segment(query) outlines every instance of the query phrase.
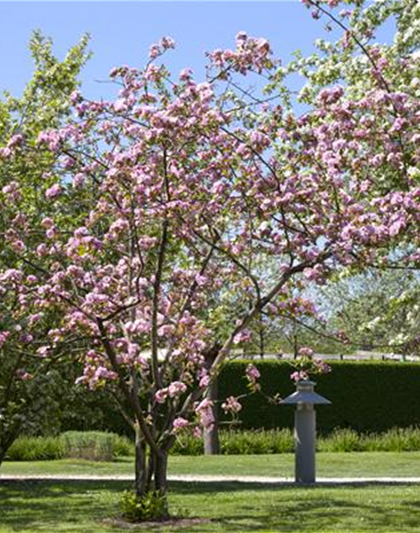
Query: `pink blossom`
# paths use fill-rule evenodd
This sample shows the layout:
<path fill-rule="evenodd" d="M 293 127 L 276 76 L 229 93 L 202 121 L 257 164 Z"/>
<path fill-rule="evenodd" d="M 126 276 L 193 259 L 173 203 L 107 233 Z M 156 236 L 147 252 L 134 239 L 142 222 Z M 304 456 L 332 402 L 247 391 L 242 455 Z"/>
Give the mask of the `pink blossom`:
<path fill-rule="evenodd" d="M 254 381 L 258 380 L 260 377 L 260 373 L 256 366 L 252 364 L 248 364 L 246 370 L 246 374 L 249 380 Z"/>
<path fill-rule="evenodd" d="M 174 381 L 169 385 L 168 389 L 168 393 L 169 397 L 174 398 L 181 396 L 187 390 L 187 386 L 183 383 L 178 381 Z"/>
<path fill-rule="evenodd" d="M 55 184 L 46 190 L 45 194 L 46 198 L 50 199 L 54 199 L 58 197 L 62 192 L 61 186 L 59 184 Z"/>
<path fill-rule="evenodd" d="M 208 399 L 204 399 L 196 406 L 195 410 L 199 417 L 200 425 L 204 428 L 208 429 L 213 426 L 215 420 L 213 412 L 213 402 Z"/>
<path fill-rule="evenodd" d="M 82 187 L 85 183 L 86 179 L 86 175 L 82 173 L 76 173 L 73 178 L 73 186 L 74 188 L 78 188 Z"/>
<path fill-rule="evenodd" d="M 181 81 L 189 81 L 191 78 L 193 74 L 193 70 L 190 68 L 186 68 L 181 71 L 179 76 Z"/>
<path fill-rule="evenodd" d="M 199 387 L 202 388 L 207 388 L 210 383 L 211 379 L 209 375 L 208 374 L 204 374 L 200 379 L 199 383 Z"/>
<path fill-rule="evenodd" d="M 257 382 L 260 377 L 260 373 L 256 366 L 252 364 L 248 364 L 246 370 L 246 376 L 248 380 L 249 384 L 250 387 L 253 392 L 258 391 L 260 387 L 258 383 Z"/>
<path fill-rule="evenodd" d="M 189 422 L 185 419 L 181 417 L 178 417 L 174 419 L 173 423 L 174 433 L 177 433 L 181 431 L 189 426 Z"/>
<path fill-rule="evenodd" d="M 10 332 L 8 331 L 0 331 L 0 349 L 4 343 L 10 335 Z"/>
<path fill-rule="evenodd" d="M 162 388 L 164 389 L 159 389 L 155 394 L 155 401 L 160 404 L 166 403 L 165 402 L 168 396 L 169 392 L 168 388 Z"/>
<path fill-rule="evenodd" d="M 16 253 L 20 253 L 21 252 L 25 249 L 25 245 L 23 242 L 23 241 L 17 239 L 15 240 L 14 240 L 10 243 L 11 247 Z"/>
<path fill-rule="evenodd" d="M 314 362 L 317 368 L 317 371 L 322 374 L 328 373 L 332 370 L 330 365 L 320 359 L 315 359 Z"/>
<path fill-rule="evenodd" d="M 239 344 L 250 341 L 252 337 L 252 333 L 249 329 L 245 329 L 241 331 L 234 337 L 234 344 Z"/>
<path fill-rule="evenodd" d="M 43 257 L 47 254 L 47 246 L 43 243 L 39 245 L 38 245 L 36 249 L 36 252 L 38 256 Z"/>
<path fill-rule="evenodd" d="M 308 347 L 304 346 L 299 349 L 299 355 L 303 357 L 311 358 L 312 357 L 314 353 L 312 349 Z"/>
<path fill-rule="evenodd" d="M 242 406 L 237 399 L 233 396 L 229 396 L 226 400 L 221 406 L 225 413 L 227 413 L 236 414 L 240 412 L 242 408 Z"/>
<path fill-rule="evenodd" d="M 16 181 L 12 181 L 7 185 L 5 185 L 2 189 L 3 194 L 13 201 L 19 200 L 21 198 L 21 194 L 20 192 L 18 183 Z"/>
<path fill-rule="evenodd" d="M 150 47 L 149 54 L 150 59 L 155 59 L 160 55 L 161 51 L 160 47 L 157 45 L 155 44 Z"/>
<path fill-rule="evenodd" d="M 309 375 L 304 371 L 296 371 L 292 373 L 290 377 L 294 382 L 297 382 L 310 379 L 309 378 Z"/>
<path fill-rule="evenodd" d="M 174 49 L 175 47 L 175 42 L 173 38 L 169 36 L 165 36 L 160 40 L 159 45 L 165 50 L 170 49 Z"/>

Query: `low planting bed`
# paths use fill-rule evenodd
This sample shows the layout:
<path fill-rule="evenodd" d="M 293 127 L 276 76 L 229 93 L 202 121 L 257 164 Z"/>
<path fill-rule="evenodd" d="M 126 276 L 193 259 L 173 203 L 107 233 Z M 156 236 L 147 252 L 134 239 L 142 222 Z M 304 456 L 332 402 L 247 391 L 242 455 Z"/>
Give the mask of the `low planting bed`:
<path fill-rule="evenodd" d="M 23 436 L 16 440 L 8 452 L 5 460 L 14 461 L 30 461 L 74 458 L 98 461 L 110 461 L 132 456 L 134 452 L 134 445 L 127 437 L 103 432 L 68 432 L 56 437 L 31 437 Z M 420 428 L 396 428 L 382 433 L 360 434 L 353 430 L 337 430 L 327 435 L 318 437 L 318 452 L 397 452 L 402 451 L 411 452 L 420 451 Z M 288 429 L 281 430 L 220 430 L 221 455 L 279 454 L 293 452 L 294 447 L 292 431 Z M 172 455 L 203 455 L 203 442 L 187 432 L 179 436 L 172 451 Z"/>

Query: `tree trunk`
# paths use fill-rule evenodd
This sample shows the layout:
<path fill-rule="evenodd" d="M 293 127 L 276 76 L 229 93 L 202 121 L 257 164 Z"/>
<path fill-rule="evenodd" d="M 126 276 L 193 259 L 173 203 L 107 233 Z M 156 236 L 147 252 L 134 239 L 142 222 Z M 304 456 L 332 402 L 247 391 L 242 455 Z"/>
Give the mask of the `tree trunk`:
<path fill-rule="evenodd" d="M 259 335 L 259 354 L 261 359 L 263 359 L 265 354 L 265 339 L 264 328 L 263 323 L 261 318 L 260 322 Z"/>
<path fill-rule="evenodd" d="M 154 483 L 156 491 L 162 494 L 166 494 L 167 490 L 167 479 L 168 457 L 168 452 L 161 450 L 159 454 L 155 455 L 154 466 Z"/>
<path fill-rule="evenodd" d="M 0 468 L 4 460 L 9 449 L 18 437 L 20 430 L 20 426 L 13 426 L 8 432 L 4 431 L 0 434 Z M 4 430 L 0 427 L 0 431 Z"/>
<path fill-rule="evenodd" d="M 140 428 L 137 422 L 134 427 L 135 429 L 135 491 L 137 495 L 141 497 L 145 495 L 147 481 L 146 462 L 144 446 Z"/>
<path fill-rule="evenodd" d="M 219 423 L 218 418 L 217 407 L 216 403 L 218 398 L 218 378 L 214 378 L 214 379 L 210 384 L 208 388 L 206 397 L 214 403 L 212 408 L 214 420 L 214 424 L 208 428 L 204 429 L 203 433 L 204 449 L 204 455 L 216 455 L 220 453 L 219 428 Z"/>

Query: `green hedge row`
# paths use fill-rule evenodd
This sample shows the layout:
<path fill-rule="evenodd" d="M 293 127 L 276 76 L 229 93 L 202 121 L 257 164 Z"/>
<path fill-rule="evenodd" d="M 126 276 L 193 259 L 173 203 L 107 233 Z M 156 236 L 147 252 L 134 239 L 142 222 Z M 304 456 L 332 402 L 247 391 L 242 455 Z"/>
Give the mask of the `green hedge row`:
<path fill-rule="evenodd" d="M 420 426 L 420 364 L 412 363 L 386 362 L 331 362 L 332 373 L 316 377 L 317 386 L 316 390 L 331 401 L 333 405 L 317 407 L 317 425 L 320 433 L 328 433 L 337 428 L 349 428 L 359 432 L 381 432 L 397 427 Z M 294 407 L 290 406 L 274 405 L 269 403 L 262 394 L 258 393 L 242 399 L 244 409 L 239 413 L 240 427 L 247 428 L 289 428 L 293 426 Z M 290 379 L 291 367 L 289 363 L 280 361 L 262 361 L 255 363 L 261 374 L 260 382 L 264 393 L 273 396 L 279 393 L 283 398 L 294 391 L 294 386 Z M 219 379 L 219 398 L 231 395 L 247 394 L 245 371 L 248 361 L 238 361 L 227 364 L 224 368 Z M 226 420 L 222 412 L 221 419 Z"/>
<path fill-rule="evenodd" d="M 328 433 L 337 428 L 348 428 L 360 432 L 383 432 L 396 427 L 420 426 L 420 364 L 387 361 L 383 362 L 376 361 L 354 362 L 331 362 L 332 372 L 316 378 L 318 392 L 332 401 L 332 405 L 317 407 L 318 430 L 322 433 Z M 56 431 L 63 432 L 70 430 L 99 430 L 132 436 L 127 425 L 105 391 L 90 392 L 78 386 L 69 398 L 62 416 L 61 426 Z M 240 424 L 238 428 L 270 429 L 275 428 L 291 428 L 293 424 L 293 407 L 270 404 L 263 394 L 257 393 L 241 400 L 245 407 L 239 414 Z M 289 363 L 280 361 L 259 361 L 255 363 L 261 373 L 260 383 L 265 394 L 273 396 L 277 394 L 284 397 L 293 392 L 294 386 L 290 379 L 291 367 Z M 219 398 L 223 399 L 230 395 L 241 395 L 247 393 L 245 374 L 247 361 L 235 361 L 225 366 L 219 379 Z M 222 421 L 227 419 L 221 412 Z"/>

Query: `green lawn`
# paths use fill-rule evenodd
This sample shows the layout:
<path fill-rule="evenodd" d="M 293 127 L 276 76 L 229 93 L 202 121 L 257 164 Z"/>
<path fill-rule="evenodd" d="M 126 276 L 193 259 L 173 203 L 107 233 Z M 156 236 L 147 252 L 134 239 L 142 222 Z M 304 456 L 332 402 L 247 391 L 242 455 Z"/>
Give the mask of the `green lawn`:
<path fill-rule="evenodd" d="M 381 477 L 385 476 L 406 477 L 412 476 L 420 477 L 420 452 L 361 452 L 359 453 L 318 453 L 317 458 L 317 472 L 319 477 L 357 477 L 361 476 L 370 477 L 376 476 Z M 294 454 L 281 454 L 279 455 L 202 456 L 195 457 L 175 456 L 170 458 L 170 474 L 239 475 L 251 475 L 292 477 L 294 470 Z M 7 474 L 93 474 L 97 475 L 128 474 L 133 474 L 133 464 L 131 458 L 111 463 L 91 462 L 80 460 L 69 460 L 30 462 L 5 462 L 0 469 L 0 473 Z"/>
<path fill-rule="evenodd" d="M 311 488 L 298 488 L 287 486 L 227 482 L 209 483 L 174 482 L 170 484 L 170 508 L 173 513 L 190 521 L 175 522 L 170 526 L 141 526 L 127 529 L 111 521 L 118 515 L 118 504 L 121 492 L 130 486 L 130 482 L 116 481 L 19 481 L 5 482 L 0 480 L 0 533 L 120 533 L 128 531 L 148 531 L 190 533 L 272 533 L 276 532 L 317 533 L 420 533 L 420 485 L 399 485 L 323 486 Z M 396 453 L 318 454 L 319 476 L 420 476 L 420 453 Z M 291 476 L 293 472 L 293 455 L 266 456 L 171 457 L 171 473 L 267 475 Z M 65 460 L 59 461 L 24 463 L 5 463 L 1 470 L 4 474 L 21 473 L 86 473 L 122 474 L 132 472 L 132 460 L 110 463 L 98 463 Z"/>
<path fill-rule="evenodd" d="M 142 527 L 134 530 L 147 531 L 197 533 L 297 532 L 302 533 L 420 533 L 420 486 L 386 486 L 302 488 L 278 487 L 268 487 L 252 484 L 218 483 L 171 483 L 170 504 L 172 512 L 191 518 L 201 517 L 202 523 L 179 523 L 169 528 L 162 525 Z M 107 519 L 116 514 L 121 491 L 127 486 L 124 482 L 33 482 L 8 482 L 0 485 L 0 533 L 120 533 L 129 530 L 107 523 Z"/>

